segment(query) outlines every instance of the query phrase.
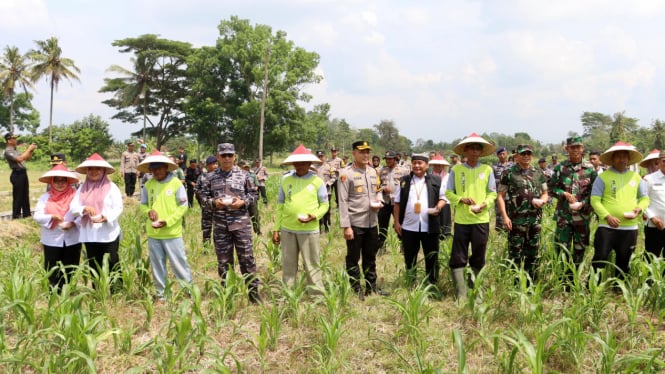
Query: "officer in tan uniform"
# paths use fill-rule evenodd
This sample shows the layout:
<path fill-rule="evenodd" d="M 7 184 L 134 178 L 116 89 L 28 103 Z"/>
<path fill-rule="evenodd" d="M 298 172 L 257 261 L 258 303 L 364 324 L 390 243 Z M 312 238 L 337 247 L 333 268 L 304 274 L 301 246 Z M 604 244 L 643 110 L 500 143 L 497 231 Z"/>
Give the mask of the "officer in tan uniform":
<path fill-rule="evenodd" d="M 379 235 L 379 240 L 378 247 L 381 254 L 385 253 L 384 245 L 386 240 L 390 219 L 393 214 L 395 194 L 400 182 L 401 177 L 408 174 L 408 171 L 397 164 L 396 159 L 397 155 L 395 151 L 389 150 L 385 153 L 384 158 L 386 165 L 380 171 L 380 180 L 383 202 L 383 206 L 378 213 Z"/>
<path fill-rule="evenodd" d="M 371 148 L 367 141 L 357 141 L 352 144 L 353 163 L 341 170 L 338 182 L 340 225 L 347 243 L 346 268 L 352 287 L 362 300 L 364 296 L 373 293 L 381 295 L 387 294 L 377 287 L 376 258 L 378 247 L 377 213 L 382 205 L 382 196 L 379 190 L 379 183 L 376 171 L 368 165 Z M 360 271 L 357 263 L 362 257 L 362 270 L 365 281 L 365 287 L 364 294 L 360 281 Z"/>
<path fill-rule="evenodd" d="M 331 201 L 332 187 L 336 184 L 337 178 L 337 174 L 332 169 L 331 164 L 326 161 L 325 151 L 317 151 L 316 156 L 321 160 L 321 164 L 314 164 L 312 165 L 316 170 L 317 175 L 325 182 L 329 202 Z M 331 225 L 330 204 L 329 204 L 327 212 L 320 221 L 320 231 L 323 232 L 328 233 Z"/>

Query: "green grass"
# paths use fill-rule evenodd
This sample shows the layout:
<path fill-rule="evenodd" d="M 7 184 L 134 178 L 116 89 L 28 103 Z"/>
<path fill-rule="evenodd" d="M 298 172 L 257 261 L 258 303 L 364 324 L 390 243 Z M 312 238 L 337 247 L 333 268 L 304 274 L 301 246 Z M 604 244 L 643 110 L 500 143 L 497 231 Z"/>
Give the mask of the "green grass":
<path fill-rule="evenodd" d="M 523 274 L 505 264 L 505 238 L 491 233 L 486 267 L 475 279 L 476 286 L 465 303 L 457 305 L 447 266 L 451 240 L 441 244 L 440 300 L 431 297 L 426 287 L 407 285 L 398 241 L 390 234 L 387 253 L 377 259 L 379 285 L 393 294 L 389 297 L 370 296 L 362 303 L 351 290 L 344 269 L 345 245 L 339 227 L 321 238 L 325 292 L 319 297 L 308 296 L 301 286 L 286 290 L 281 282 L 280 249 L 270 244 L 269 235 L 274 219 L 277 177 L 270 178 L 268 187 L 271 205 L 261 208 L 263 237 L 254 239 L 263 305 L 249 304 L 246 287 L 237 270 L 229 275 L 226 288 L 220 287 L 214 252 L 201 245 L 198 207 L 187 212 L 187 228 L 184 237 L 195 282 L 191 285 L 180 284 L 170 275 L 166 302 L 155 303 L 147 253 L 147 244 L 136 200 L 127 200 L 122 220 L 121 262 L 124 291 L 111 296 L 103 287 L 93 288 L 87 269 L 81 267 L 61 295 L 49 293 L 36 224 L 30 220 L 9 221 L 0 233 L 0 371 L 8 373 L 37 372 L 303 372 L 440 372 L 444 373 L 551 372 L 662 372 L 665 368 L 665 333 L 663 329 L 665 310 L 662 260 L 642 261 L 643 241 L 640 237 L 630 276 L 616 288 L 616 281 L 590 271 L 590 251 L 576 278 L 572 292 L 565 292 L 558 281 L 565 271 L 551 244 L 553 223 L 546 218 L 539 281 L 529 288 Z M 425 278 L 422 259 L 416 276 L 418 282 Z M 105 271 L 96 278 L 97 283 L 110 282 Z M 587 288 L 586 279 L 595 279 Z"/>

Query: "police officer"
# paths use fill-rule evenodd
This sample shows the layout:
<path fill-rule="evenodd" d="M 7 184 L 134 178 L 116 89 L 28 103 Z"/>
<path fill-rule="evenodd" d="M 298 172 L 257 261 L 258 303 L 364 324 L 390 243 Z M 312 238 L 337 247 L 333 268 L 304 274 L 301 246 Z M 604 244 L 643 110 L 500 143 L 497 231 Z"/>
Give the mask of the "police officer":
<path fill-rule="evenodd" d="M 252 228 L 248 209 L 249 205 L 257 201 L 257 190 L 248 173 L 234 164 L 236 156 L 234 145 L 229 143 L 218 144 L 217 157 L 220 168 L 208 174 L 206 179 L 201 188 L 201 194 L 204 204 L 213 210 L 213 238 L 218 264 L 218 273 L 222 279 L 222 285 L 226 285 L 227 272 L 233 268 L 233 255 L 234 247 L 239 261 L 240 269 L 248 284 L 249 294 L 249 300 L 253 303 L 260 303 L 261 299 L 258 291 L 259 281 L 256 275 L 256 264 L 253 249 Z"/>
<path fill-rule="evenodd" d="M 139 155 L 135 151 L 133 142 L 129 142 L 127 145 L 127 151 L 123 152 L 121 156 L 121 174 L 124 178 L 125 186 L 125 192 L 128 197 L 133 196 L 135 189 L 137 178 L 137 167 L 139 163 Z"/>
<path fill-rule="evenodd" d="M 341 170 L 338 182 L 340 225 L 347 243 L 346 268 L 352 288 L 358 295 L 362 301 L 365 296 L 375 292 L 380 295 L 386 295 L 386 293 L 377 287 L 376 258 L 378 246 L 377 213 L 381 206 L 382 197 L 378 191 L 379 186 L 376 171 L 368 165 L 371 148 L 367 141 L 357 141 L 352 144 L 353 163 Z M 362 257 L 362 270 L 365 281 L 365 287 L 364 294 L 360 282 L 360 271 L 357 263 Z"/>
<path fill-rule="evenodd" d="M 400 178 L 408 174 L 408 171 L 396 163 L 397 152 L 390 150 L 385 152 L 384 158 L 386 166 L 381 169 L 379 176 L 381 187 L 383 206 L 378 213 L 379 237 L 378 247 L 381 254 L 385 253 L 384 247 L 387 236 L 390 219 L 393 214 L 396 192 L 400 182 Z"/>
<path fill-rule="evenodd" d="M 12 214 L 12 219 L 17 219 L 31 216 L 29 197 L 29 183 L 25 161 L 30 160 L 37 146 L 34 142 L 21 154 L 17 149 L 17 137 L 12 131 L 5 134 L 7 146 L 4 152 L 4 156 L 12 170 L 10 178 L 13 188 L 12 195 L 13 199 Z"/>
<path fill-rule="evenodd" d="M 318 164 L 313 164 L 313 166 L 316 170 L 317 175 L 323 180 L 326 187 L 329 202 L 331 201 L 332 187 L 336 184 L 337 178 L 337 173 L 333 172 L 331 164 L 326 161 L 325 151 L 318 150 L 316 155 L 322 163 Z M 327 210 L 320 222 L 320 231 L 327 233 L 329 232 L 331 223 L 330 206 L 330 202 Z"/>

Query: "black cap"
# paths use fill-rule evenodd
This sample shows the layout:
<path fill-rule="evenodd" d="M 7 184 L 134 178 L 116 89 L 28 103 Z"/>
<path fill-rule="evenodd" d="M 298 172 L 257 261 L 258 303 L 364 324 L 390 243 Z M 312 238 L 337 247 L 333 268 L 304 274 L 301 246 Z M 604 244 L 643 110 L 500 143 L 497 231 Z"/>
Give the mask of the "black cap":
<path fill-rule="evenodd" d="M 206 158 L 206 165 L 208 165 L 212 164 L 217 163 L 217 158 L 214 156 L 210 156 Z"/>
<path fill-rule="evenodd" d="M 66 158 L 64 154 L 62 153 L 55 153 L 50 155 L 50 163 L 53 165 L 61 163 L 66 161 Z"/>
<path fill-rule="evenodd" d="M 352 144 L 352 149 L 355 150 L 371 150 L 371 148 L 368 142 L 366 141 L 357 141 Z"/>
<path fill-rule="evenodd" d="M 542 163 L 546 162 L 546 159 L 544 158 L 540 158 L 538 161 L 538 163 Z"/>
<path fill-rule="evenodd" d="M 324 151 L 320 150 L 316 151 L 316 156 L 318 157 L 325 156 L 325 155 Z"/>
<path fill-rule="evenodd" d="M 389 150 L 385 152 L 384 159 L 393 159 L 397 157 L 397 155 L 395 151 Z"/>
<path fill-rule="evenodd" d="M 191 159 L 190 162 L 190 164 L 195 163 L 193 164 L 197 163 L 197 160 L 195 159 Z"/>
<path fill-rule="evenodd" d="M 13 132 L 9 132 L 4 135 L 5 140 L 8 140 L 12 138 L 17 138 L 17 137 Z"/>

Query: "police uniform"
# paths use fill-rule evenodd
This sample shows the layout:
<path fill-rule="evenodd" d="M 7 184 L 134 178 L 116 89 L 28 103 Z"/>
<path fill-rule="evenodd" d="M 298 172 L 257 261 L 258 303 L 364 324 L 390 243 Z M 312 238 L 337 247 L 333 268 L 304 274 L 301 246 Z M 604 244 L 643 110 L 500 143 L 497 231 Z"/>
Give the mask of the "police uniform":
<path fill-rule="evenodd" d="M 344 165 L 343 160 L 339 157 L 334 157 L 327 161 L 327 162 L 330 167 L 331 173 L 334 173 L 336 178 L 339 178 L 340 172 L 346 165 Z M 331 196 L 333 192 L 335 197 L 336 206 L 339 206 L 339 193 L 337 189 L 337 182 L 331 186 Z M 337 151 L 337 148 L 333 147 L 330 152 Z M 333 202 L 329 199 L 331 206 Z"/>
<path fill-rule="evenodd" d="M 265 183 L 269 176 L 266 167 L 262 165 L 260 159 L 256 159 L 254 163 L 258 162 L 260 164 L 254 167 L 252 171 L 255 175 L 258 182 L 257 187 L 261 197 L 264 205 L 267 205 L 267 197 Z"/>
<path fill-rule="evenodd" d="M 383 206 L 378 212 L 379 240 L 378 247 L 381 252 L 385 243 L 388 232 L 388 228 L 390 223 L 390 219 L 393 213 L 396 191 L 402 177 L 409 174 L 407 170 L 395 163 L 395 166 L 392 168 L 385 166 L 380 170 L 379 177 L 382 192 Z M 395 158 L 397 154 L 393 151 L 386 151 L 384 158 Z M 390 189 L 390 193 L 385 191 L 386 187 Z"/>
<path fill-rule="evenodd" d="M 123 174 L 124 178 L 125 186 L 125 192 L 128 197 L 133 196 L 135 189 L 137 178 L 137 167 L 139 163 L 139 154 L 132 150 L 123 152 L 121 156 L 121 170 Z M 128 143 L 127 146 L 133 146 L 133 143 Z"/>
<path fill-rule="evenodd" d="M 365 280 L 365 295 L 375 291 L 381 293 L 383 292 L 377 289 L 376 258 L 378 247 L 377 213 L 370 206 L 370 201 L 378 201 L 381 197 L 378 191 L 378 177 L 374 169 L 365 165 L 363 169 L 354 163 L 341 170 L 338 182 L 340 225 L 343 229 L 352 228 L 354 237 L 352 240 L 347 240 L 346 269 L 350 279 L 351 285 L 355 292 L 360 294 L 362 290 L 360 283 L 360 274 L 358 263 L 362 256 L 362 269 Z M 353 143 L 353 149 L 362 151 L 371 149 L 366 141 Z"/>
<path fill-rule="evenodd" d="M 331 202 L 332 191 L 332 187 L 336 184 L 337 180 L 337 173 L 334 172 L 330 163 L 326 162 L 320 164 L 315 164 L 311 165 L 315 168 L 317 174 L 324 182 L 328 196 L 328 201 Z M 320 231 L 328 233 L 331 225 L 331 204 L 329 204 L 326 212 L 323 217 L 320 221 Z M 317 157 L 321 157 L 325 155 L 323 151 L 317 151 Z"/>
<path fill-rule="evenodd" d="M 224 171 L 221 167 L 207 175 L 201 187 L 201 195 L 204 205 L 213 211 L 213 239 L 218 262 L 218 272 L 225 286 L 226 274 L 234 265 L 233 249 L 235 249 L 239 261 L 240 269 L 248 284 L 250 292 L 250 298 L 258 297 L 258 288 L 259 282 L 255 275 L 256 271 L 256 264 L 253 249 L 252 229 L 248 209 L 249 205 L 257 201 L 257 190 L 248 173 L 237 166 L 233 166 L 230 170 Z M 244 201 L 245 205 L 239 209 L 233 209 L 227 206 L 218 207 L 215 202 L 223 196 L 232 196 Z M 235 154 L 234 145 L 229 143 L 218 144 L 218 155 L 229 154 Z"/>
<path fill-rule="evenodd" d="M 12 218 L 15 219 L 30 217 L 31 213 L 29 195 L 29 183 L 25 161 L 18 161 L 22 154 L 13 146 L 7 145 L 4 152 L 4 156 L 12 170 L 10 177 L 10 181 L 12 185 L 12 196 L 13 200 L 12 213 Z M 5 134 L 5 141 L 18 138 L 11 132 Z M 33 154 L 29 146 L 26 160 L 30 159 Z"/>

